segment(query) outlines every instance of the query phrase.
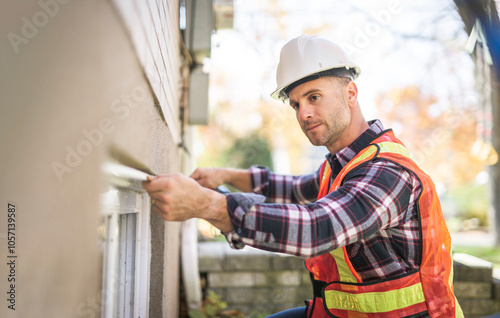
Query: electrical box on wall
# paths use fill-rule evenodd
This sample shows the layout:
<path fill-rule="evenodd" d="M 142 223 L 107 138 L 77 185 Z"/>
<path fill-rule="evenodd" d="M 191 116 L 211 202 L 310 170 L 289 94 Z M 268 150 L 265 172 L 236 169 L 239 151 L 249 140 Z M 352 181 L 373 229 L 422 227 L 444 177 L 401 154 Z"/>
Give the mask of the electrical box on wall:
<path fill-rule="evenodd" d="M 189 100 L 188 123 L 192 125 L 204 125 L 208 124 L 208 120 L 209 116 L 208 111 L 208 98 L 209 76 L 208 74 L 203 72 L 203 66 L 196 66 L 192 71 L 190 76 L 189 93 Z"/>
<path fill-rule="evenodd" d="M 211 36 L 214 29 L 213 4 L 212 0 L 185 0 L 186 12 L 186 22 L 185 41 L 187 48 L 191 54 L 196 64 L 202 64 L 204 59 L 210 57 L 211 43 Z"/>
<path fill-rule="evenodd" d="M 188 120 L 188 124 L 195 125 L 207 125 L 209 116 L 208 105 L 209 74 L 203 72 L 203 65 L 206 60 L 210 58 L 211 50 L 211 39 L 214 29 L 229 29 L 233 28 L 234 14 L 234 7 L 233 0 L 184 0 L 181 4 L 185 10 L 185 25 L 184 38 L 186 46 L 192 57 L 194 65 L 190 74 L 189 89 L 188 100 L 189 98 Z"/>
<path fill-rule="evenodd" d="M 191 70 L 189 84 L 188 105 L 188 124 L 195 125 L 204 125 L 208 124 L 208 101 L 209 75 L 203 71 L 203 64 L 206 59 L 210 58 L 211 48 L 211 38 L 214 27 L 214 13 L 212 0 L 184 0 L 186 19 L 186 28 L 184 34 L 184 38 L 186 46 L 192 57 L 194 65 Z"/>

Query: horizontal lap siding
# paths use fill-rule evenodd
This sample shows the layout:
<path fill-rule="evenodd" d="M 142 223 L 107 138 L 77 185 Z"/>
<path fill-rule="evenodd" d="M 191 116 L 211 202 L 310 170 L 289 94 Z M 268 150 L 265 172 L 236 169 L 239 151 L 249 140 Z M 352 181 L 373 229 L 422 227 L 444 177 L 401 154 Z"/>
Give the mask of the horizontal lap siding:
<path fill-rule="evenodd" d="M 140 62 L 158 100 L 170 132 L 175 143 L 180 143 L 180 121 L 179 106 L 182 90 L 182 83 L 181 72 L 182 60 L 180 52 L 179 5 L 179 0 L 163 1 L 150 0 L 146 1 L 138 0 L 115 0 L 115 4 L 122 17 L 131 37 Z"/>

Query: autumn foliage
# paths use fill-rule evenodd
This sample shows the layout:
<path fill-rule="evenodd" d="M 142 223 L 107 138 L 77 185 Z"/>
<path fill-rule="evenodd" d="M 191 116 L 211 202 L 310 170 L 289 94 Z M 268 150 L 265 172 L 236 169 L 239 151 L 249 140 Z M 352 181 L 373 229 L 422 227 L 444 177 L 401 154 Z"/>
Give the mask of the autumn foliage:
<path fill-rule="evenodd" d="M 477 142 L 476 131 L 475 111 L 473 105 L 458 105 L 437 103 L 437 98 L 431 95 L 423 94 L 416 85 L 402 88 L 397 88 L 380 95 L 377 99 L 377 109 L 386 127 L 392 127 L 398 136 L 409 148 L 413 153 L 418 164 L 438 182 L 443 184 L 451 189 L 472 181 L 484 168 L 484 162 L 472 154 L 473 145 Z"/>

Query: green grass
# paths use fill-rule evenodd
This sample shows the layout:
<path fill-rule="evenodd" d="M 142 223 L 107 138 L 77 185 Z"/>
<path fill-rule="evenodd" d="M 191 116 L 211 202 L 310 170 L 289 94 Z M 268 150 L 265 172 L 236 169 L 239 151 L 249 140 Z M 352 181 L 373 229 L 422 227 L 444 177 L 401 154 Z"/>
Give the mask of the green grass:
<path fill-rule="evenodd" d="M 493 263 L 495 268 L 500 268 L 500 248 L 490 247 L 465 246 L 464 246 L 453 246 L 453 252 L 458 253 L 465 253 L 474 256 Z"/>

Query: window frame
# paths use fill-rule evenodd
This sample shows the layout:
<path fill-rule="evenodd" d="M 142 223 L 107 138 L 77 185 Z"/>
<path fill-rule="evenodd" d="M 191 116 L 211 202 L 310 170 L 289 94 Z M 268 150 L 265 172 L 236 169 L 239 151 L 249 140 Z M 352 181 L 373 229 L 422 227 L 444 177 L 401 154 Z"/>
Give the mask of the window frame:
<path fill-rule="evenodd" d="M 149 313 L 149 292 L 151 249 L 150 216 L 150 199 L 141 184 L 146 174 L 140 171 L 120 164 L 107 162 L 103 167 L 106 177 L 106 191 L 101 194 L 101 214 L 102 218 L 101 227 L 103 234 L 102 303 L 101 316 L 105 318 L 112 317 L 136 317 L 147 318 Z"/>

